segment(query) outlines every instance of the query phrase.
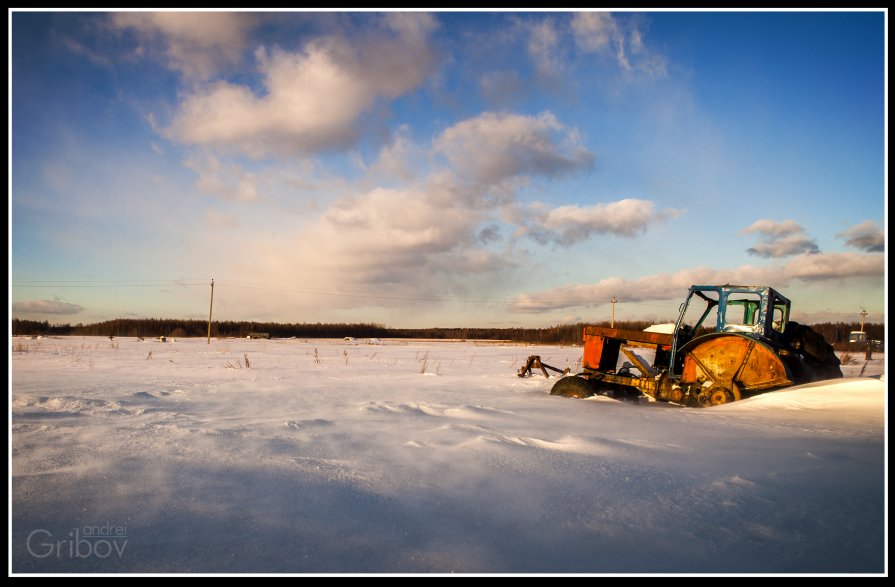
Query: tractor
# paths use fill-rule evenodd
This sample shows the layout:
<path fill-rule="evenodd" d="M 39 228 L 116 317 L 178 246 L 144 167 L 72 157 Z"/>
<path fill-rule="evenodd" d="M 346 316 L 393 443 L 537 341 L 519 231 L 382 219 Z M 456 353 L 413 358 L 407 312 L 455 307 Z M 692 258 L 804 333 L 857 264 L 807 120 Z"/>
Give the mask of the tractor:
<path fill-rule="evenodd" d="M 694 407 L 705 407 L 726 404 L 764 391 L 821 380 L 843 377 L 839 359 L 823 337 L 809 327 L 790 320 L 791 301 L 772 288 L 765 286 L 693 285 L 674 325 L 664 331 L 643 331 L 591 326 L 586 326 L 583 333 L 584 347 L 581 373 L 562 377 L 552 388 L 551 395 L 580 398 L 596 395 L 639 401 L 646 396 L 655 400 Z M 519 373 L 520 378 L 531 374 L 532 367 L 568 373 L 542 363 L 539 356 L 531 356 Z"/>

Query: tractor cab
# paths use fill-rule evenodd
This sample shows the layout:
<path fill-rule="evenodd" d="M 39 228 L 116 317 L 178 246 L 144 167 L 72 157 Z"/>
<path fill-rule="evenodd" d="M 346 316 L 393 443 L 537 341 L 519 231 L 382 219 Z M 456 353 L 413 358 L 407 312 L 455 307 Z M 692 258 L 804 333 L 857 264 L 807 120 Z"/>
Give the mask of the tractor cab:
<path fill-rule="evenodd" d="M 689 295 L 680 308 L 680 314 L 675 327 L 672 356 L 677 356 L 677 351 L 695 337 L 715 333 L 736 333 L 776 341 L 781 339 L 789 318 L 791 303 L 789 299 L 770 287 L 726 285 L 694 285 L 689 288 Z"/>
<path fill-rule="evenodd" d="M 772 288 L 764 287 L 723 285 L 719 286 L 690 286 L 688 297 L 682 306 L 675 330 L 690 330 L 695 334 L 705 334 L 713 332 L 735 332 L 753 334 L 773 339 L 777 338 L 784 330 L 789 317 L 791 301 Z"/>

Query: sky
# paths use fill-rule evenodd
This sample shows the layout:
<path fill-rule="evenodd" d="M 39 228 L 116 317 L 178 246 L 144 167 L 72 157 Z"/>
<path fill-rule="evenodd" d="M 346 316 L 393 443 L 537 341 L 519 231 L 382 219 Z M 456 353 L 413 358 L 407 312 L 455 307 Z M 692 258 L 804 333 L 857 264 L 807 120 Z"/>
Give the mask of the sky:
<path fill-rule="evenodd" d="M 292 322 L 373 322 L 395 327 L 475 326 L 513 327 L 608 320 L 614 304 L 615 320 L 673 321 L 690 284 L 772 285 L 793 301 L 793 318 L 806 323 L 885 319 L 887 168 L 887 77 L 885 11 L 839 12 L 41 12 L 11 11 L 9 136 L 10 313 L 13 317 L 71 324 L 132 317 L 207 318 L 212 287 L 214 319 Z"/>

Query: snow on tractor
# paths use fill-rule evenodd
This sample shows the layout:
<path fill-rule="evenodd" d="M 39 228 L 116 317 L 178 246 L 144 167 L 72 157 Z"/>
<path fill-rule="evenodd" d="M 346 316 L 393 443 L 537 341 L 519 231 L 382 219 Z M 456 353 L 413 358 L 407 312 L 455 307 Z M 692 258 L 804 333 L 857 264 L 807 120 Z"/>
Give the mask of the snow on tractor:
<path fill-rule="evenodd" d="M 692 285 L 676 322 L 667 332 L 644 331 L 588 326 L 584 330 L 583 372 L 563 377 L 552 387 L 551 395 L 581 398 L 599 394 L 619 399 L 631 399 L 649 396 L 657 401 L 700 407 L 721 405 L 764 391 L 821 380 L 842 377 L 839 359 L 823 337 L 809 327 L 789 320 L 791 301 L 770 287 L 728 285 Z M 531 374 L 533 368 L 549 369 L 563 373 L 568 373 L 542 363 L 539 356 L 531 356 L 519 373 L 520 378 Z"/>

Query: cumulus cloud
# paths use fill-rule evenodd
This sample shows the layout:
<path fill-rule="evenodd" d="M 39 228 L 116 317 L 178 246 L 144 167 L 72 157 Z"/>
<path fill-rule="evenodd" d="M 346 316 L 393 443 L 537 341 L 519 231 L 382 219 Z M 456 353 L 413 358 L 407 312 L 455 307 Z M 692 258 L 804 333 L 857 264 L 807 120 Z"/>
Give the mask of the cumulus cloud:
<path fill-rule="evenodd" d="M 869 252 L 883 252 L 885 249 L 885 236 L 883 230 L 874 222 L 869 220 L 849 228 L 837 234 L 837 237 L 843 238 L 848 246 L 860 249 Z"/>
<path fill-rule="evenodd" d="M 767 219 L 760 219 L 744 229 L 741 232 L 745 234 L 759 234 L 768 237 L 784 237 L 804 233 L 804 228 L 793 220 L 788 220 L 778 221 Z"/>
<path fill-rule="evenodd" d="M 408 285 L 427 281 L 426 277 L 454 275 L 458 272 L 474 273 L 502 266 L 499 259 L 481 246 L 482 236 L 480 228 L 488 222 L 489 210 L 471 204 L 462 192 L 464 188 L 442 181 L 429 183 L 413 188 L 391 189 L 378 188 L 364 194 L 341 200 L 323 216 L 317 228 L 322 239 L 334 254 L 332 258 L 340 260 L 341 268 L 362 282 L 377 284 L 396 280 Z"/>
<path fill-rule="evenodd" d="M 760 242 L 749 248 L 747 252 L 752 255 L 767 258 L 775 258 L 786 257 L 804 253 L 815 253 L 820 252 L 815 240 L 805 235 L 790 235 L 790 236 L 775 238 Z"/>
<path fill-rule="evenodd" d="M 680 215 L 678 210 L 657 210 L 654 202 L 638 199 L 624 199 L 613 202 L 596 204 L 589 206 L 568 205 L 550 208 L 542 204 L 529 205 L 525 210 L 524 215 L 527 220 L 527 233 L 541 244 L 553 243 L 568 246 L 586 239 L 597 234 L 608 234 L 624 237 L 632 237 L 647 230 L 652 225 Z"/>
<path fill-rule="evenodd" d="M 644 41 L 644 34 L 641 28 L 641 20 L 635 17 L 623 20 L 608 12 L 584 12 L 573 15 L 571 26 L 576 45 L 581 52 L 607 55 L 612 56 L 619 67 L 629 73 L 637 73 L 651 77 L 662 77 L 667 75 L 668 64 L 665 56 L 647 47 Z"/>
<path fill-rule="evenodd" d="M 288 240 L 269 239 L 249 246 L 262 274 L 289 275 L 299 272 L 311 278 L 317 289 L 381 294 L 387 298 L 376 305 L 396 305 L 389 297 L 438 297 L 476 279 L 484 283 L 500 281 L 514 265 L 514 255 L 507 255 L 502 245 L 514 246 L 509 236 L 517 226 L 540 242 L 568 245 L 600 233 L 630 238 L 680 213 L 675 210 L 660 209 L 653 201 L 625 199 L 586 206 L 576 205 L 554 207 L 516 204 L 514 189 L 524 178 L 555 177 L 589 168 L 594 160 L 576 130 L 565 126 L 549 112 L 534 116 L 488 113 L 449 126 L 433 140 L 429 156 L 441 156 L 446 165 L 425 170 L 420 164 L 407 165 L 408 161 L 417 161 L 428 154 L 412 142 L 408 131 L 400 128 L 372 164 L 358 163 L 366 176 L 341 188 L 356 192 L 325 206 Z M 359 303 L 348 295 L 336 299 L 347 307 Z M 400 179 L 398 183 L 377 181 L 388 177 Z"/>
<path fill-rule="evenodd" d="M 533 116 L 487 113 L 449 127 L 436 137 L 427 153 L 412 142 L 407 129 L 399 129 L 371 165 L 358 162 L 366 174 L 353 185 L 357 193 L 343 197 L 320 212 L 290 243 L 252 255 L 278 265 L 267 272 L 281 273 L 298 266 L 312 273 L 316 279 L 339 288 L 434 294 L 457 286 L 456 275 L 494 277 L 513 264 L 507 256 L 495 252 L 508 231 L 496 219 L 503 207 L 514 202 L 514 181 L 537 176 L 554 177 L 589 167 L 593 159 L 576 131 L 563 125 L 550 113 Z M 543 212 L 544 231 L 568 232 L 564 238 L 572 239 L 571 233 L 604 230 L 635 232 L 637 227 L 611 226 L 592 216 L 587 227 L 574 227 L 559 215 Z M 420 172 L 420 160 L 427 156 L 441 156 L 448 164 Z M 611 205 L 605 211 L 615 217 L 622 212 Z M 651 209 L 640 212 L 654 219 L 658 214 Z"/>
<path fill-rule="evenodd" d="M 377 33 L 350 39 L 334 36 L 315 39 L 298 52 L 258 49 L 256 56 L 263 92 L 250 86 L 222 81 L 199 88 L 184 97 L 167 132 L 170 138 L 186 144 L 206 145 L 235 150 L 256 157 L 272 154 L 291 154 L 306 155 L 347 146 L 357 137 L 357 119 L 380 98 L 394 98 L 418 86 L 431 71 L 436 59 L 427 37 L 437 24 L 431 16 L 419 13 L 394 13 L 385 16 Z"/>
<path fill-rule="evenodd" d="M 591 167 L 593 159 L 576 129 L 565 126 L 550 112 L 534 116 L 486 113 L 448 127 L 426 148 L 413 142 L 408 128 L 398 128 L 373 162 L 356 161 L 364 176 L 354 181 L 345 181 L 329 193 L 344 193 L 334 202 L 321 200 L 319 209 L 303 210 L 300 229 L 284 229 L 239 243 L 252 263 L 239 269 L 257 276 L 261 282 L 273 275 L 295 277 L 308 290 L 341 292 L 332 300 L 345 307 L 368 303 L 370 292 L 385 297 L 377 306 L 397 305 L 409 296 L 433 298 L 459 290 L 473 279 L 487 284 L 501 280 L 514 265 L 513 257 L 500 250 L 519 219 L 527 217 L 525 226 L 545 242 L 568 244 L 600 232 L 630 237 L 677 213 L 672 210 L 658 210 L 654 203 L 641 200 L 625 200 L 589 206 L 534 207 L 516 219 L 499 216 L 514 205 L 516 185 L 534 177 L 557 177 Z M 240 199 L 239 184 L 265 174 L 252 175 L 213 151 L 199 149 L 186 162 L 199 176 L 199 189 L 227 198 Z M 233 219 L 209 212 L 205 219 L 209 226 L 229 226 Z"/>
<path fill-rule="evenodd" d="M 270 281 L 270 275 L 283 276 L 303 275 L 306 289 L 354 292 L 380 292 L 388 296 L 418 295 L 436 297 L 443 292 L 456 291 L 474 279 L 484 283 L 501 279 L 514 262 L 501 248 L 512 245 L 508 238 L 514 227 L 500 214 L 515 201 L 515 184 L 520 177 L 554 176 L 590 165 L 590 159 L 574 129 L 568 129 L 547 113 L 538 117 L 487 115 L 454 124 L 426 146 L 413 142 L 409 129 L 398 128 L 373 162 L 364 162 L 358 153 L 356 163 L 364 175 L 319 190 L 315 206 L 303 206 L 292 224 L 283 217 L 277 229 L 245 237 L 238 248 L 248 251 L 242 258 L 252 260 L 238 269 L 257 276 L 258 281 Z M 240 199 L 237 187 L 248 172 L 213 151 L 198 149 L 186 162 L 199 175 L 199 189 L 225 198 Z M 282 179 L 257 170 L 248 179 L 263 183 L 267 201 L 278 201 L 275 196 L 305 188 L 282 185 Z M 208 227 L 230 225 L 232 218 L 208 212 L 205 219 Z M 572 230 L 561 219 L 544 212 L 544 220 L 554 230 Z M 339 296 L 340 303 L 357 304 L 357 299 Z M 301 179 L 313 178 L 315 170 L 307 168 Z M 595 218 L 587 230 L 603 230 Z M 464 150 L 482 149 L 467 159 Z"/>
<path fill-rule="evenodd" d="M 560 123 L 552 113 L 546 112 L 533 116 L 488 112 L 456 124 L 442 132 L 434 141 L 434 152 L 443 155 L 451 165 L 454 172 L 459 178 L 469 178 L 474 182 L 485 184 L 497 184 L 512 177 L 536 175 L 555 177 L 590 168 L 595 160 L 593 154 L 585 148 L 579 132 Z"/>
<path fill-rule="evenodd" d="M 346 234 L 363 243 L 363 247 L 355 253 L 359 257 L 375 257 L 390 250 L 408 251 L 413 255 L 424 255 L 448 250 L 469 236 L 469 226 L 474 223 L 468 211 L 462 208 L 436 206 L 426 195 L 415 190 L 406 190 L 377 188 L 366 194 L 342 200 L 325 215 L 325 222 L 337 233 Z"/>
<path fill-rule="evenodd" d="M 149 50 L 155 50 L 156 43 L 164 55 L 167 66 L 189 78 L 206 79 L 218 73 L 222 68 L 237 64 L 240 60 L 247 41 L 248 34 L 257 22 L 257 16 L 251 13 L 203 12 L 116 12 L 110 15 L 112 27 L 134 30 L 143 43 L 149 46 Z M 145 53 L 148 49 L 141 45 L 138 50 Z"/>
<path fill-rule="evenodd" d="M 196 187 L 204 193 L 230 200 L 245 201 L 253 201 L 259 199 L 256 183 L 257 179 L 254 173 L 245 170 L 237 164 L 230 162 L 223 162 L 218 158 L 210 154 L 193 154 L 185 160 L 184 165 L 194 171 L 198 177 Z"/>
<path fill-rule="evenodd" d="M 409 181 L 414 180 L 418 171 L 422 166 L 424 155 L 421 148 L 413 141 L 410 135 L 410 128 L 406 125 L 401 125 L 392 136 L 390 141 L 381 147 L 375 162 L 367 170 L 362 161 L 360 166 L 366 169 L 369 177 L 376 179 L 399 179 Z"/>
<path fill-rule="evenodd" d="M 629 280 L 619 277 L 610 277 L 593 284 L 576 284 L 558 287 L 538 292 L 519 295 L 507 306 L 510 311 L 521 313 L 536 313 L 580 307 L 591 307 L 607 304 L 612 297 L 622 298 L 627 302 L 680 299 L 681 293 L 694 283 L 725 283 L 725 279 L 721 278 L 722 272 L 703 267 L 684 270 L 676 273 L 655 275 Z"/>
<path fill-rule="evenodd" d="M 499 272 L 508 262 L 484 247 L 481 226 L 487 226 L 488 210 L 469 205 L 466 198 L 443 192 L 452 190 L 450 185 L 429 182 L 399 189 L 379 188 L 341 199 L 305 227 L 284 246 L 269 244 L 269 250 L 258 250 L 253 257 L 260 259 L 267 273 L 290 275 L 299 272 L 313 277 L 313 281 L 341 291 L 360 292 L 377 292 L 387 295 L 437 295 L 456 287 L 458 274 L 470 276 Z"/>
<path fill-rule="evenodd" d="M 818 282 L 845 278 L 882 277 L 884 272 L 884 260 L 881 254 L 868 255 L 857 253 L 819 253 L 800 255 L 783 264 L 761 267 L 746 265 L 732 269 L 692 268 L 672 273 L 647 276 L 632 280 L 615 277 L 606 278 L 596 283 L 563 286 L 539 292 L 520 295 L 509 304 L 508 310 L 523 313 L 535 313 L 579 307 L 591 307 L 606 304 L 611 297 L 623 298 L 628 302 L 636 302 L 679 299 L 690 285 L 731 283 L 760 285 L 772 284 L 776 287 L 783 287 L 795 281 Z"/>
<path fill-rule="evenodd" d="M 63 301 L 57 298 L 52 300 L 38 300 L 13 303 L 12 308 L 14 313 L 25 314 L 31 315 L 32 314 L 73 315 L 82 312 L 85 308 L 80 305 Z"/>
<path fill-rule="evenodd" d="M 815 254 L 805 254 L 794 258 L 784 266 L 785 277 L 791 279 L 797 279 L 805 281 L 822 281 L 841 278 L 876 277 L 882 277 L 884 273 L 884 256 L 877 254 L 847 253 L 819 253 Z"/>
<path fill-rule="evenodd" d="M 778 221 L 767 219 L 760 219 L 741 231 L 744 234 L 759 234 L 759 242 L 746 251 L 751 255 L 767 258 L 781 258 L 806 253 L 818 253 L 819 249 L 815 240 L 809 237 L 802 226 L 791 220 Z"/>

